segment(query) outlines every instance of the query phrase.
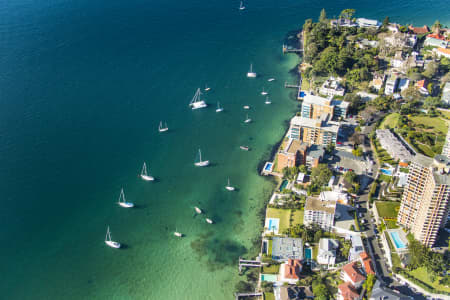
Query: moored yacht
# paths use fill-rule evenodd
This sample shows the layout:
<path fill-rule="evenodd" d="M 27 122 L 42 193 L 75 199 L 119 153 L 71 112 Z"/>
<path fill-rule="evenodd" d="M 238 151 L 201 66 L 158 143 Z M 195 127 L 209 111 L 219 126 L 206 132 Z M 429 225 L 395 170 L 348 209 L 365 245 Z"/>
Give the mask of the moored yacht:
<path fill-rule="evenodd" d="M 121 191 L 118 204 L 122 207 L 126 208 L 130 208 L 134 207 L 134 204 L 130 202 L 128 202 L 126 201 L 123 189 L 122 187 Z"/>
<path fill-rule="evenodd" d="M 250 78 L 254 78 L 258 75 L 254 72 L 253 73 L 252 67 L 252 63 L 250 66 L 250 69 L 248 73 L 247 72 L 247 77 Z"/>
<path fill-rule="evenodd" d="M 108 225 L 105 240 L 106 245 L 107 245 L 112 248 L 120 248 L 121 246 L 122 245 L 118 242 L 112 241 L 109 227 Z"/>
<path fill-rule="evenodd" d="M 204 100 L 201 99 L 201 91 L 199 87 L 196 92 L 189 105 L 193 110 L 207 107 L 207 105 Z"/>
<path fill-rule="evenodd" d="M 154 177 L 147 174 L 147 170 L 146 163 L 144 162 L 140 176 L 143 180 L 148 181 L 154 181 Z"/>

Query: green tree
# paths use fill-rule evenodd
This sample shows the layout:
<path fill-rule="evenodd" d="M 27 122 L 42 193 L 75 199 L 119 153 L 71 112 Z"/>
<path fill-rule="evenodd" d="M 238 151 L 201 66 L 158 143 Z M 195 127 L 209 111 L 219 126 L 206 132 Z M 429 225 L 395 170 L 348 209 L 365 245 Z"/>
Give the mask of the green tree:
<path fill-rule="evenodd" d="M 437 73 L 439 69 L 439 65 L 437 62 L 431 61 L 433 62 L 428 63 L 425 70 L 422 74 L 424 76 L 430 79 L 434 77 Z"/>
<path fill-rule="evenodd" d="M 439 33 L 441 28 L 442 28 L 442 26 L 439 20 L 436 20 L 434 24 L 432 26 L 432 31 L 435 33 Z"/>
<path fill-rule="evenodd" d="M 327 22 L 327 17 L 325 9 L 323 8 L 320 13 L 319 20 L 319 22 L 323 23 Z"/>
<path fill-rule="evenodd" d="M 359 148 L 352 150 L 352 154 L 355 156 L 360 157 L 363 155 L 363 149 L 361 147 L 357 147 Z"/>
<path fill-rule="evenodd" d="M 356 175 L 354 171 L 349 171 L 344 175 L 344 179 L 348 182 L 351 183 L 355 183 L 356 181 L 357 176 Z"/>
<path fill-rule="evenodd" d="M 327 287 L 324 283 L 322 277 L 321 279 L 320 274 L 312 283 L 312 288 L 314 296 L 314 299 L 323 300 L 327 300 L 331 298 L 331 295 Z"/>
<path fill-rule="evenodd" d="M 375 275 L 373 274 L 368 274 L 366 280 L 363 285 L 363 286 L 366 290 L 366 294 L 369 295 L 371 295 L 371 292 L 375 283 L 376 279 Z"/>
<path fill-rule="evenodd" d="M 438 106 L 441 102 L 441 100 L 437 97 L 433 97 L 429 96 L 425 99 L 424 104 L 424 106 L 427 108 L 434 108 Z"/>
<path fill-rule="evenodd" d="M 312 182 L 320 187 L 328 183 L 332 175 L 332 171 L 328 168 L 327 164 L 319 164 L 319 165 L 311 170 L 311 180 Z"/>
<path fill-rule="evenodd" d="M 354 10 L 356 9 L 344 9 L 340 14 L 339 18 L 348 19 L 352 19 L 356 11 Z"/>

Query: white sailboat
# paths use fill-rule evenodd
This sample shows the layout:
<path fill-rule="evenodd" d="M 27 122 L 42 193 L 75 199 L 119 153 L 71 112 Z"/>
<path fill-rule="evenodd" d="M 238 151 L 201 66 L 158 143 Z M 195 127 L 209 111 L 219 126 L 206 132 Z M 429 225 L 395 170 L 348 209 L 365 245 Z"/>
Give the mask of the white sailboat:
<path fill-rule="evenodd" d="M 271 104 L 272 103 L 270 99 L 268 98 L 270 97 L 266 97 L 265 104 Z"/>
<path fill-rule="evenodd" d="M 252 121 L 251 117 L 250 119 L 247 113 L 246 118 L 244 122 L 246 123 L 250 123 Z"/>
<path fill-rule="evenodd" d="M 236 188 L 230 185 L 230 181 L 228 177 L 228 182 L 225 188 L 230 191 L 234 191 L 235 189 Z"/>
<path fill-rule="evenodd" d="M 220 107 L 220 103 L 218 101 L 217 106 L 216 112 L 222 112 L 224 110 L 223 107 Z"/>
<path fill-rule="evenodd" d="M 202 167 L 208 166 L 210 162 L 209 161 L 209 160 L 202 161 L 201 152 L 200 148 L 199 151 L 199 161 L 197 162 L 195 162 L 195 166 Z"/>
<path fill-rule="evenodd" d="M 168 127 L 166 122 L 165 122 L 163 127 L 163 124 L 161 120 L 158 128 L 159 133 L 160 132 L 164 132 L 168 131 Z"/>
<path fill-rule="evenodd" d="M 239 10 L 245 10 L 245 6 L 243 5 L 243 1 L 240 1 L 240 5 Z"/>
<path fill-rule="evenodd" d="M 254 71 L 253 73 L 252 67 L 252 63 L 250 66 L 250 69 L 248 73 L 247 72 L 247 77 L 251 78 L 255 78 L 257 75 Z"/>
<path fill-rule="evenodd" d="M 196 92 L 189 105 L 194 111 L 194 109 L 198 109 L 207 107 L 207 105 L 204 100 L 201 100 L 201 91 L 199 87 Z"/>
<path fill-rule="evenodd" d="M 194 208 L 195 210 L 198 214 L 202 214 L 202 210 L 199 208 L 195 206 Z"/>
<path fill-rule="evenodd" d="M 212 89 L 206 85 L 205 86 L 204 92 L 205 91 L 209 91 Z"/>
<path fill-rule="evenodd" d="M 175 236 L 179 237 L 183 237 L 183 234 L 179 232 L 176 230 L 174 233 Z"/>
<path fill-rule="evenodd" d="M 145 161 L 143 164 L 142 170 L 140 176 L 143 180 L 148 181 L 153 181 L 154 179 L 154 177 L 147 174 L 147 169 Z"/>
<path fill-rule="evenodd" d="M 210 224 L 213 224 L 213 220 L 208 218 L 205 218 L 206 222 Z"/>
<path fill-rule="evenodd" d="M 249 146 L 242 146 L 244 145 L 240 146 L 241 151 L 242 150 L 249 151 Z"/>
<path fill-rule="evenodd" d="M 275 78 L 270 78 L 266 81 L 271 82 L 275 80 Z"/>
<path fill-rule="evenodd" d="M 242 107 L 247 110 L 250 109 L 250 106 L 246 105 Z"/>
<path fill-rule="evenodd" d="M 261 95 L 268 95 L 268 92 L 265 91 L 263 86 L 262 90 Z"/>
<path fill-rule="evenodd" d="M 126 202 L 126 201 L 125 197 L 124 192 L 122 187 L 121 191 L 118 204 L 123 207 L 126 208 L 130 208 L 134 207 L 134 204 L 130 202 Z"/>
<path fill-rule="evenodd" d="M 107 245 L 112 248 L 120 248 L 121 246 L 122 245 L 118 242 L 112 241 L 109 227 L 108 225 L 105 240 L 106 245 Z"/>

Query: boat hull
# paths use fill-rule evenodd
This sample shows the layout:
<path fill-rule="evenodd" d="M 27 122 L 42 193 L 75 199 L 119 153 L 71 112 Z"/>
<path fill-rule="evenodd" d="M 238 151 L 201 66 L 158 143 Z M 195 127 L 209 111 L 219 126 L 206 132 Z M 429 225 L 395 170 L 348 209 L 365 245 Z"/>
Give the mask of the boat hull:
<path fill-rule="evenodd" d="M 201 161 L 203 162 L 199 162 L 195 163 L 195 166 L 200 167 L 205 167 L 209 165 L 211 163 L 208 161 Z"/>
<path fill-rule="evenodd" d="M 146 181 L 154 181 L 154 177 L 146 175 L 140 175 L 143 180 Z"/>
<path fill-rule="evenodd" d="M 230 186 L 226 186 L 225 188 L 229 191 L 233 191 L 236 189 L 234 187 Z"/>
<path fill-rule="evenodd" d="M 223 110 L 223 108 L 219 108 L 221 109 L 216 109 L 216 112 L 222 112 Z"/>
<path fill-rule="evenodd" d="M 178 232 L 174 232 L 174 235 L 177 237 L 183 237 L 183 234 Z"/>
<path fill-rule="evenodd" d="M 249 123 L 253 120 L 250 119 L 248 119 L 243 122 L 248 123 Z"/>
<path fill-rule="evenodd" d="M 248 78 L 254 78 L 258 75 L 256 73 L 252 72 L 248 72 L 247 75 Z"/>
<path fill-rule="evenodd" d="M 261 95 L 268 95 L 268 92 L 261 92 Z"/>
<path fill-rule="evenodd" d="M 250 106 L 243 106 L 243 108 L 247 110 L 250 109 Z"/>
<path fill-rule="evenodd" d="M 206 222 L 210 224 L 213 224 L 213 221 L 210 219 L 206 218 Z"/>
<path fill-rule="evenodd" d="M 199 109 L 207 107 L 207 104 L 203 101 L 197 101 L 199 102 L 192 103 L 191 106 L 192 110 Z"/>
<path fill-rule="evenodd" d="M 162 128 L 164 129 L 159 129 L 159 132 L 164 132 L 168 131 L 168 128 Z"/>
<path fill-rule="evenodd" d="M 116 249 L 121 247 L 121 244 L 117 242 L 111 241 L 105 241 L 105 244 L 112 248 L 116 248 Z"/>
<path fill-rule="evenodd" d="M 249 147 L 245 146 L 240 146 L 241 151 L 242 150 L 249 151 Z"/>
<path fill-rule="evenodd" d="M 119 202 L 119 205 L 122 207 L 126 208 L 130 208 L 134 207 L 134 204 L 129 202 Z"/>
<path fill-rule="evenodd" d="M 195 211 L 199 214 L 203 213 L 202 212 L 202 210 L 200 208 L 196 207 L 195 206 Z"/>

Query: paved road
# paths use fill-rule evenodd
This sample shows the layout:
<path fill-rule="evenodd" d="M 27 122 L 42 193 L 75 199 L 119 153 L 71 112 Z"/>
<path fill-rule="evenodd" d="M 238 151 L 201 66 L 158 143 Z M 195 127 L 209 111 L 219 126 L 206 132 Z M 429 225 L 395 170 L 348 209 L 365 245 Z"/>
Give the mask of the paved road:
<path fill-rule="evenodd" d="M 361 195 L 358 200 L 359 207 L 358 214 L 363 214 L 361 219 L 365 220 L 365 234 L 366 238 L 365 245 L 368 249 L 370 254 L 374 260 L 375 267 L 378 279 L 391 288 L 398 291 L 407 296 L 409 296 L 413 299 L 426 299 L 425 297 L 413 291 L 411 288 L 400 283 L 390 276 L 391 271 L 387 264 L 387 260 L 381 246 L 381 242 L 375 233 L 376 225 L 373 221 L 373 216 L 369 206 L 368 198 L 369 186 L 372 181 L 376 178 L 378 171 L 379 165 L 372 152 L 369 141 L 367 137 L 363 146 L 364 154 L 366 159 L 373 160 L 374 164 L 368 169 L 366 175 L 362 178 L 361 191 Z M 375 122 L 383 115 L 377 115 L 373 123 L 365 127 L 362 133 L 368 135 L 371 131 L 375 130 Z"/>

